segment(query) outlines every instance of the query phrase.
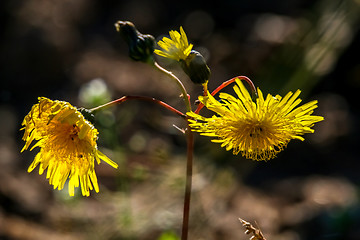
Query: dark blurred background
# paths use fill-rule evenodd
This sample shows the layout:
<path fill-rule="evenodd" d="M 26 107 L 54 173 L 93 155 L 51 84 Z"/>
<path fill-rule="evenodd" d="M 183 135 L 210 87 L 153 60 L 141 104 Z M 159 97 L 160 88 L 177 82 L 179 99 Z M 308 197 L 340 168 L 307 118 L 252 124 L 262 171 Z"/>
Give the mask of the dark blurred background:
<path fill-rule="evenodd" d="M 183 26 L 193 47 L 205 56 L 212 72 L 209 88 L 213 89 L 226 80 L 238 75 L 247 75 L 265 93 L 285 95 L 288 91 L 302 90 L 301 98 L 306 102 L 317 98 L 320 107 L 314 113 L 325 117 L 325 121 L 315 124 L 315 133 L 306 135 L 304 142 L 293 140 L 276 159 L 266 162 L 251 161 L 232 154 L 204 137 L 196 136 L 193 191 L 190 221 L 190 239 L 222 240 L 249 239 L 237 218 L 241 217 L 260 227 L 268 240 L 331 239 L 360 239 L 359 186 L 360 182 L 359 133 L 360 47 L 360 0 L 354 0 L 267 0 L 186 1 L 138 0 L 126 1 L 64 0 L 60 1 L 38 0 L 0 1 L 1 23 L 0 64 L 0 239 L 171 239 L 180 233 L 185 175 L 186 147 L 184 136 L 173 125 L 184 127 L 183 120 L 153 104 L 133 101 L 103 111 L 96 116 L 96 126 L 100 132 L 98 144 L 100 149 L 121 166 L 116 171 L 104 163 L 96 167 L 101 192 L 85 199 L 79 193 L 71 199 L 66 191 L 53 190 L 43 175 L 39 176 L 36 170 L 30 174 L 26 172 L 37 151 L 20 153 L 22 142 L 21 122 L 39 96 L 68 101 L 77 106 L 90 108 L 125 95 L 144 95 L 158 98 L 184 111 L 178 90 L 168 78 L 149 66 L 129 59 L 126 45 L 115 31 L 114 23 L 119 20 L 131 20 L 142 33 L 152 34 L 159 40 L 171 30 L 177 30 Z M 161 65 L 171 70 L 182 79 L 194 102 L 203 89 L 192 84 L 176 65 L 157 56 Z"/>

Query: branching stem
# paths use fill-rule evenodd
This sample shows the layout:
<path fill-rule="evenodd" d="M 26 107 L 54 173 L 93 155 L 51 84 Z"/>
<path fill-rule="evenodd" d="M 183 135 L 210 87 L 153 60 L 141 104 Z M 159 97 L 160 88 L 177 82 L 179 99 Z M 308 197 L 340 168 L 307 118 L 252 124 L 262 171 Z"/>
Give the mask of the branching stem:
<path fill-rule="evenodd" d="M 181 92 L 181 97 L 183 98 L 186 108 L 187 111 L 191 111 L 191 106 L 188 93 L 187 92 L 182 82 L 171 72 L 167 70 L 162 67 L 156 62 L 154 64 L 155 68 L 168 76 L 176 83 L 179 88 Z"/>
<path fill-rule="evenodd" d="M 164 102 L 157 99 L 151 97 L 141 96 L 124 96 L 120 98 L 105 104 L 91 109 L 90 108 L 90 112 L 94 112 L 107 107 L 113 106 L 117 104 L 120 104 L 128 100 L 141 100 L 153 102 L 169 110 L 183 118 L 186 118 L 186 115 L 181 112 L 173 107 Z"/>
<path fill-rule="evenodd" d="M 193 155 L 194 141 L 193 134 L 189 125 L 187 125 L 186 133 L 187 137 L 187 156 L 186 173 L 185 194 L 184 198 L 183 219 L 182 232 L 181 236 L 181 240 L 187 240 L 188 238 L 189 221 L 190 203 L 192 187 L 192 182 L 193 160 Z M 191 106 L 189 96 L 182 82 L 171 72 L 163 68 L 162 68 L 156 61 L 154 65 L 160 72 L 164 73 L 170 77 L 178 86 L 181 92 L 181 97 L 183 98 L 186 109 L 189 113 L 191 110 Z"/>

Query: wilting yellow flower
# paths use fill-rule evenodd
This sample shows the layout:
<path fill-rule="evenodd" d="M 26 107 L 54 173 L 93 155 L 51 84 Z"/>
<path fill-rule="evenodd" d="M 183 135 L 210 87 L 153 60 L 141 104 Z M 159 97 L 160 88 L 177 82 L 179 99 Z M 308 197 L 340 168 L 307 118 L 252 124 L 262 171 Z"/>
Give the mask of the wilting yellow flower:
<path fill-rule="evenodd" d="M 162 41 L 159 41 L 158 44 L 163 50 L 156 49 L 154 52 L 159 55 L 168 58 L 176 60 L 176 61 L 185 60 L 191 52 L 193 45 L 188 43 L 187 37 L 182 27 L 180 27 L 180 33 L 177 31 L 172 30 L 169 33 L 171 39 L 167 38 L 168 37 L 163 37 Z"/>
<path fill-rule="evenodd" d="M 65 182 L 69 178 L 68 188 L 70 196 L 74 196 L 74 188 L 81 186 L 82 195 L 89 196 L 91 190 L 99 191 L 99 188 L 94 168 L 94 159 L 99 164 L 101 159 L 116 169 L 119 166 L 111 160 L 97 149 L 97 138 L 98 132 L 96 128 L 88 121 L 84 117 L 77 109 L 67 102 L 61 101 L 53 101 L 44 97 L 39 97 L 39 103 L 34 105 L 29 113 L 24 119 L 22 124 L 24 127 L 20 130 L 25 130 L 23 138 L 25 145 L 21 151 L 28 149 L 33 140 L 38 141 L 30 149 L 30 151 L 36 147 L 40 147 L 40 151 L 28 169 L 30 173 L 38 164 L 40 176 L 47 168 L 46 178 L 49 179 L 49 183 L 60 190 L 63 189 Z"/>
<path fill-rule="evenodd" d="M 258 97 L 254 103 L 249 93 L 240 80 L 237 79 L 234 88 L 238 98 L 226 93 L 220 93 L 220 102 L 208 93 L 206 97 L 199 97 L 199 100 L 210 110 L 217 114 L 210 118 L 204 117 L 192 112 L 187 114 L 194 119 L 189 119 L 192 130 L 200 133 L 205 136 L 216 137 L 211 141 L 219 143 L 228 150 L 233 150 L 233 154 L 238 154 L 240 151 L 244 157 L 255 160 L 268 160 L 273 158 L 286 147 L 290 140 L 294 139 L 305 140 L 301 135 L 315 132 L 311 128 L 315 123 L 323 120 L 324 118 L 320 116 L 312 116 L 313 111 L 317 106 L 317 101 L 315 100 L 300 106 L 301 99 L 298 98 L 301 90 L 297 90 L 295 93 L 289 92 L 283 99 L 280 95 L 273 96 L 268 94 L 265 99 L 260 89 L 258 89 Z"/>

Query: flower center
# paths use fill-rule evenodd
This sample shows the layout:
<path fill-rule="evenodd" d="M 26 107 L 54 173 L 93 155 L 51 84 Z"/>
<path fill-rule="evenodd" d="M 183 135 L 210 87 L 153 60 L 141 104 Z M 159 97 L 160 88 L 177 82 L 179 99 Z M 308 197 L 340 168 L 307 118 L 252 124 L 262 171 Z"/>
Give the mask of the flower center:
<path fill-rule="evenodd" d="M 73 124 L 69 131 L 70 131 L 69 136 L 70 137 L 73 142 L 77 136 L 78 138 L 79 128 L 74 124 Z"/>
<path fill-rule="evenodd" d="M 259 126 L 254 126 L 250 131 L 249 136 L 252 138 L 257 138 L 261 136 L 259 135 L 261 135 L 263 131 L 263 127 Z"/>

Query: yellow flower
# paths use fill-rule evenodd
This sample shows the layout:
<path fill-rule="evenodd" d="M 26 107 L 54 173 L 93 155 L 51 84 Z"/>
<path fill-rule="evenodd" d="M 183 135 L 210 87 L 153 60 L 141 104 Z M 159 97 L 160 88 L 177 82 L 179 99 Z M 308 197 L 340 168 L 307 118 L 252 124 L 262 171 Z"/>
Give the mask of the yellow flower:
<path fill-rule="evenodd" d="M 258 97 L 254 103 L 249 93 L 239 79 L 237 79 L 234 88 L 238 98 L 226 93 L 220 93 L 220 102 L 208 93 L 206 97 L 199 97 L 199 100 L 210 110 L 218 114 L 208 118 L 189 111 L 188 115 L 193 119 L 189 119 L 192 130 L 200 133 L 205 136 L 216 137 L 211 141 L 219 143 L 228 150 L 232 150 L 234 155 L 241 152 L 242 156 L 255 160 L 269 160 L 273 158 L 286 147 L 290 140 L 294 139 L 305 140 L 301 135 L 315 132 L 311 128 L 315 123 L 323 120 L 324 118 L 320 116 L 312 116 L 313 111 L 317 106 L 317 101 L 315 100 L 300 106 L 301 99 L 298 98 L 300 90 L 294 93 L 290 92 L 283 98 L 279 95 L 273 96 L 268 94 L 265 99 L 260 89 L 258 89 Z"/>
<path fill-rule="evenodd" d="M 168 58 L 173 59 L 177 61 L 184 60 L 186 60 L 192 49 L 193 45 L 188 43 L 187 37 L 182 27 L 180 27 L 180 33 L 177 31 L 172 30 L 169 33 L 171 39 L 167 38 L 168 37 L 163 37 L 162 41 L 159 41 L 158 44 L 163 50 L 156 49 L 154 52 L 159 55 Z"/>
<path fill-rule="evenodd" d="M 47 168 L 46 178 L 49 179 L 49 183 L 60 190 L 63 189 L 65 182 L 69 178 L 68 188 L 70 196 L 74 196 L 74 188 L 80 185 L 83 196 L 89 196 L 92 189 L 99 193 L 99 188 L 94 168 L 94 159 L 99 164 L 101 159 L 116 169 L 119 166 L 98 150 L 96 141 L 98 133 L 97 129 L 88 121 L 84 117 L 77 109 L 67 102 L 61 101 L 53 101 L 44 97 L 39 97 L 39 103 L 34 105 L 29 113 L 24 119 L 22 124 L 24 127 L 20 130 L 25 130 L 23 138 L 25 145 L 22 150 L 23 151 L 28 149 L 33 140 L 37 141 L 30 149 L 30 151 L 37 147 L 41 149 L 28 169 L 30 173 L 38 164 L 40 176 Z"/>

